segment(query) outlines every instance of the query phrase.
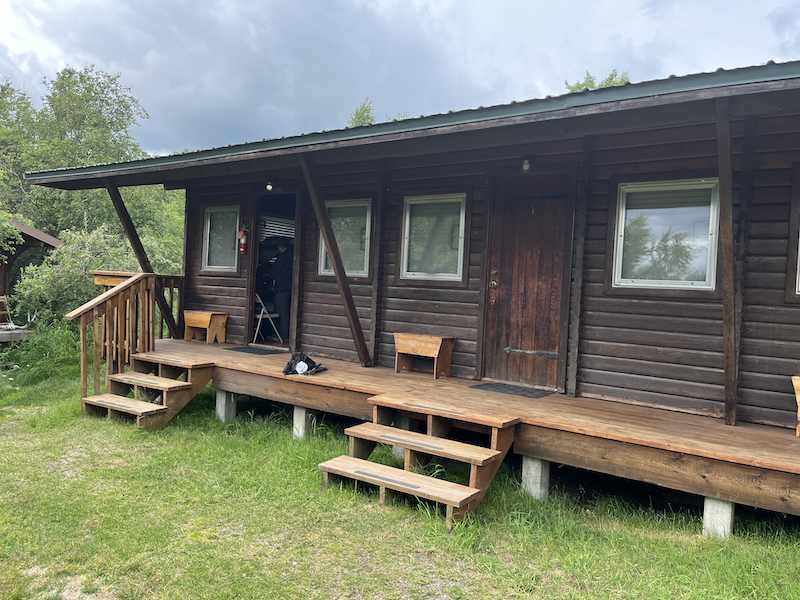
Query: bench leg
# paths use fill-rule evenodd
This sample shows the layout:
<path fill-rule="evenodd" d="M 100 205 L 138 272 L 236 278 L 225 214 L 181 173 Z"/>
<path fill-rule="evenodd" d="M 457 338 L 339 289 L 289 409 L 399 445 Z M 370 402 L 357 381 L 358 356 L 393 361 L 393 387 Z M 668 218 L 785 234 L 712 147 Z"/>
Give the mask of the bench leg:
<path fill-rule="evenodd" d="M 410 372 L 412 371 L 412 363 L 413 355 L 401 353 L 396 353 L 396 361 L 395 372 L 400 373 L 403 368 Z"/>
<path fill-rule="evenodd" d="M 225 324 L 212 321 L 207 328 L 207 343 L 210 344 L 216 342 L 225 343 Z"/>

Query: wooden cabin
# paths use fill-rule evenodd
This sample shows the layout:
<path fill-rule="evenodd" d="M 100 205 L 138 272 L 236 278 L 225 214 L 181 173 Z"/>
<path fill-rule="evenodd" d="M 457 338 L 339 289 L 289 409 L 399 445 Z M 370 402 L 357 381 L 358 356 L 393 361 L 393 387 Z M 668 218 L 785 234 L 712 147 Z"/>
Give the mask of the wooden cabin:
<path fill-rule="evenodd" d="M 214 384 L 222 391 L 251 394 L 370 420 L 377 413 L 367 400 L 376 389 L 389 393 L 426 376 L 425 394 L 469 402 L 517 413 L 513 451 L 524 456 L 526 486 L 546 485 L 549 460 L 701 494 L 710 501 L 737 502 L 800 515 L 800 440 L 794 436 L 799 414 L 790 376 L 800 374 L 800 61 L 686 76 L 407 120 L 122 163 L 27 174 L 28 182 L 64 189 L 108 188 L 133 241 L 136 236 L 118 189 L 147 183 L 187 190 L 182 309 L 227 313 L 226 342 L 245 346 L 255 338 L 258 250 L 279 235 L 294 240 L 289 348 L 341 367 L 349 375 L 327 385 L 329 396 L 303 392 L 274 372 L 275 389 L 264 382 L 268 374 L 215 362 Z M 396 365 L 395 332 L 454 338 L 450 378 L 432 379 L 433 359 L 414 357 L 411 375 L 379 369 Z M 511 384 L 553 395 L 538 399 L 475 389 L 475 381 Z"/>

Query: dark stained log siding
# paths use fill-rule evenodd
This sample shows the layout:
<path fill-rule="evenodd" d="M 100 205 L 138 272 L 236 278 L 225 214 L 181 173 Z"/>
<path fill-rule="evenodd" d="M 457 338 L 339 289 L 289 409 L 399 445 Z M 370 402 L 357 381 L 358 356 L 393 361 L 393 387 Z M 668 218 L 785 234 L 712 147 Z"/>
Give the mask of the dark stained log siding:
<path fill-rule="evenodd" d="M 696 177 L 698 173 L 716 172 L 716 131 L 713 123 L 667 129 L 596 137 L 593 174 L 588 204 L 583 279 L 584 301 L 582 313 L 577 393 L 581 395 L 659 406 L 675 410 L 721 416 L 724 408 L 724 380 L 722 346 L 722 300 L 712 297 L 692 299 L 674 297 L 615 295 L 604 292 L 607 252 L 614 252 L 606 243 L 610 202 L 616 202 L 616 179 L 645 178 L 652 181 Z M 734 129 L 734 154 L 741 151 L 741 126 Z"/>
<path fill-rule="evenodd" d="M 578 394 L 660 406 L 669 409 L 722 416 L 724 408 L 721 299 L 640 298 L 604 294 L 607 245 L 609 196 L 616 197 L 612 177 L 645 176 L 652 180 L 682 177 L 690 178 L 716 168 L 714 123 L 709 123 L 660 131 L 596 137 L 595 175 L 588 206 L 584 266 L 584 303 L 579 346 Z M 738 420 L 788 426 L 796 422 L 796 404 L 789 376 L 800 373 L 800 305 L 784 302 L 788 259 L 788 236 L 791 199 L 791 167 L 800 157 L 800 116 L 759 119 L 753 202 L 750 206 L 745 269 L 742 336 L 739 363 Z M 743 122 L 739 120 L 731 122 L 735 204 L 740 192 Z"/>
<path fill-rule="evenodd" d="M 319 227 L 310 200 L 306 197 L 302 206 L 303 213 L 302 264 L 301 268 L 303 289 L 302 304 L 302 325 L 300 333 L 300 347 L 302 351 L 312 356 L 333 358 L 355 362 L 360 362 L 346 316 L 344 304 L 334 276 L 318 276 L 318 257 L 320 240 Z M 372 291 L 369 277 L 348 280 L 362 330 L 368 334 L 370 330 L 370 314 Z M 330 179 L 320 179 L 328 200 L 332 193 L 337 200 L 342 198 L 330 184 Z M 365 192 L 363 188 L 347 196 L 351 199 L 368 197 L 373 191 Z M 363 174 L 356 179 L 363 181 Z"/>
<path fill-rule="evenodd" d="M 398 158 L 385 161 L 386 189 L 383 193 L 378 325 L 377 365 L 394 366 L 393 333 L 398 332 L 429 333 L 458 338 L 453 353 L 452 376 L 475 379 L 478 373 L 478 338 L 483 328 L 480 318 L 482 259 L 487 241 L 486 223 L 488 214 L 489 194 L 487 174 L 497 170 L 519 171 L 523 155 L 537 155 L 537 165 L 570 165 L 580 161 L 582 142 L 578 139 L 537 144 L 513 145 L 497 148 Z M 402 224 L 402 203 L 405 196 L 442 194 L 466 192 L 471 199 L 466 233 L 469 238 L 468 274 L 466 286 L 459 287 L 428 281 L 423 283 L 395 282 L 398 241 Z M 334 280 L 317 276 L 319 229 L 309 206 L 304 213 L 306 223 L 303 249 L 304 293 L 302 311 L 301 349 L 308 353 L 358 361 Z M 381 165 L 377 160 L 339 166 L 319 166 L 320 183 L 328 200 L 377 196 Z M 351 283 L 358 315 L 365 332 L 370 331 L 371 281 L 365 278 Z M 422 358 L 413 368 L 432 371 L 432 364 Z"/>
<path fill-rule="evenodd" d="M 249 333 L 247 326 L 247 299 L 248 281 L 252 272 L 250 268 L 254 245 L 250 242 L 248 254 L 239 256 L 239 272 L 227 274 L 207 274 L 202 271 L 203 224 L 205 207 L 234 205 L 240 205 L 240 223 L 250 225 L 250 232 L 254 231 L 252 224 L 252 202 L 249 194 L 229 194 L 216 196 L 202 195 L 191 192 L 187 192 L 186 229 L 187 238 L 185 259 L 186 291 L 185 309 L 198 310 L 219 311 L 228 313 L 226 333 L 226 341 L 230 343 L 246 344 Z"/>
<path fill-rule="evenodd" d="M 379 363 L 386 366 L 393 366 L 395 358 L 393 336 L 395 332 L 425 333 L 455 337 L 457 341 L 453 353 L 451 373 L 455 377 L 476 378 L 476 360 L 478 333 L 482 325 L 478 321 L 481 281 L 481 266 L 482 252 L 485 236 L 485 188 L 473 188 L 470 222 L 465 232 L 469 236 L 468 287 L 444 288 L 428 283 L 424 285 L 405 284 L 395 285 L 398 238 L 400 234 L 402 205 L 404 194 L 388 194 L 385 212 L 387 217 L 385 232 L 384 275 L 382 283 L 381 334 L 379 348 Z M 421 360 L 418 368 L 431 370 L 433 365 Z"/>
<path fill-rule="evenodd" d="M 743 307 L 743 326 L 739 368 L 739 415 L 742 420 L 793 427 L 796 423 L 797 406 L 790 376 L 800 374 L 800 304 L 785 302 L 786 273 L 797 266 L 788 264 L 789 244 L 798 244 L 798 239 L 788 239 L 792 189 L 792 163 L 800 160 L 800 116 L 759 119 L 753 201 L 750 208 Z"/>

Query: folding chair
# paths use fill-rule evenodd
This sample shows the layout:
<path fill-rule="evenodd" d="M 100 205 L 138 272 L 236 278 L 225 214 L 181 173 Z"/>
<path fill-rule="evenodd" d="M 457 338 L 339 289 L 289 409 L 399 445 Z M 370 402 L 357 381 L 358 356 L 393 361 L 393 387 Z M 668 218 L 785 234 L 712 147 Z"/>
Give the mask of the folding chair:
<path fill-rule="evenodd" d="M 260 328 L 264 317 L 268 319 L 276 335 L 281 343 L 284 341 L 277 329 L 275 324 L 272 318 L 279 318 L 279 313 L 271 313 L 267 310 L 265 305 L 258 294 L 255 295 L 256 301 L 256 309 L 260 308 L 260 312 L 258 318 L 258 323 L 255 330 L 253 341 L 255 343 L 260 332 Z"/>

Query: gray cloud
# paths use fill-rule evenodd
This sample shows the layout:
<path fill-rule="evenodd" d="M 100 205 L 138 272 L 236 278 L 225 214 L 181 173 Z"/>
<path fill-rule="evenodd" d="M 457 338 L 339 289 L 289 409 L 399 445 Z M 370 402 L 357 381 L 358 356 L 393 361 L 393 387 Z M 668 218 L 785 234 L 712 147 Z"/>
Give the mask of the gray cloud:
<path fill-rule="evenodd" d="M 784 56 L 797 56 L 800 52 L 800 2 L 793 2 L 770 11 L 768 15 L 768 20 L 775 34 L 780 50 Z"/>

